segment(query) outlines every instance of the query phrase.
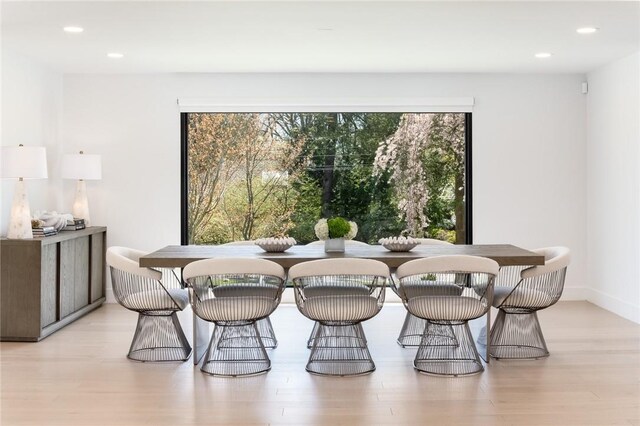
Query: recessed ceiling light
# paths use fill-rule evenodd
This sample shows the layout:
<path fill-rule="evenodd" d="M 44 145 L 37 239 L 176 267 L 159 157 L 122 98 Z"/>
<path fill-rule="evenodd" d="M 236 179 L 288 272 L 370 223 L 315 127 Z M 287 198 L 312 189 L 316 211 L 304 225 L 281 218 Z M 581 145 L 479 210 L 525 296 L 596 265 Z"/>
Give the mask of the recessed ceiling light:
<path fill-rule="evenodd" d="M 576 32 L 580 34 L 592 34 L 598 31 L 598 28 L 594 27 L 583 27 L 577 29 Z"/>
<path fill-rule="evenodd" d="M 548 58 L 552 56 L 552 54 L 547 52 L 540 52 L 533 55 L 537 58 L 542 59 Z"/>
<path fill-rule="evenodd" d="M 110 58 L 117 59 L 123 58 L 125 56 L 122 53 L 114 52 L 110 53 L 109 53 L 106 55 Z"/>
<path fill-rule="evenodd" d="M 81 27 L 77 26 L 67 26 L 63 28 L 64 31 L 68 33 L 81 33 L 85 30 Z"/>

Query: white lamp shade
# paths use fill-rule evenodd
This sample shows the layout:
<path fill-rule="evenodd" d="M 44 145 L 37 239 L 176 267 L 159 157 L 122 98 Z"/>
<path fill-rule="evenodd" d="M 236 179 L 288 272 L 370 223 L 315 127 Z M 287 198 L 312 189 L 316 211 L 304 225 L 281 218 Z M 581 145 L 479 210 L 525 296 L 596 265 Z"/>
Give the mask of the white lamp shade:
<path fill-rule="evenodd" d="M 67 179 L 100 180 L 101 178 L 101 156 L 93 154 L 67 154 L 63 156 L 62 163 L 62 178 Z"/>
<path fill-rule="evenodd" d="M 44 179 L 48 177 L 47 169 L 46 148 L 41 146 L 3 146 L 1 150 L 1 167 L 0 174 L 4 178 Z"/>

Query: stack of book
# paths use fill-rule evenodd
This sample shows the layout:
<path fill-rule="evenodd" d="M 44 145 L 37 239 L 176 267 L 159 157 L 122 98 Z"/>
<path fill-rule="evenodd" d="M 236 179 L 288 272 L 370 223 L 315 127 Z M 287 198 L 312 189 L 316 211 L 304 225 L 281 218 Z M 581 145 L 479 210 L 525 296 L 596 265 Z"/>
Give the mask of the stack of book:
<path fill-rule="evenodd" d="M 65 231 L 72 231 L 84 229 L 86 228 L 84 219 L 75 218 L 72 220 L 67 221 L 67 226 L 62 230 Z"/>
<path fill-rule="evenodd" d="M 58 234 L 57 230 L 52 226 L 45 226 L 43 227 L 33 228 L 32 230 L 34 239 L 35 238 L 39 238 L 44 237 L 53 236 Z"/>

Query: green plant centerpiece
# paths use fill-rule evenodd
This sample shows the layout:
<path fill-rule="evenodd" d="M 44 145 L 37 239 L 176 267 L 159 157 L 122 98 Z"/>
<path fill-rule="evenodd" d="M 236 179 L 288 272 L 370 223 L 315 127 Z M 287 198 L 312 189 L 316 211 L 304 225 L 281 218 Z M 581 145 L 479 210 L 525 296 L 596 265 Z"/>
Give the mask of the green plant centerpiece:
<path fill-rule="evenodd" d="M 351 240 L 356 236 L 358 229 L 357 225 L 354 221 L 349 221 L 341 217 L 333 217 L 326 219 L 320 219 L 314 227 L 315 233 L 319 240 L 325 241 L 325 252 L 345 252 L 345 240 Z"/>

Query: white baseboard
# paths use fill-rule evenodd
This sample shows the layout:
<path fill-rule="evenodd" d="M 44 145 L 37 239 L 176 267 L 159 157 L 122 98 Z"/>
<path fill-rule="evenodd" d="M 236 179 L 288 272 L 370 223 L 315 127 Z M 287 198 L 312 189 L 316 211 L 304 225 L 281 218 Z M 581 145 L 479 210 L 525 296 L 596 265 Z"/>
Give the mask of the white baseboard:
<path fill-rule="evenodd" d="M 640 324 L 640 301 L 636 304 L 614 297 L 595 289 L 588 289 L 588 295 L 586 300 L 598 306 L 624 318 Z"/>

